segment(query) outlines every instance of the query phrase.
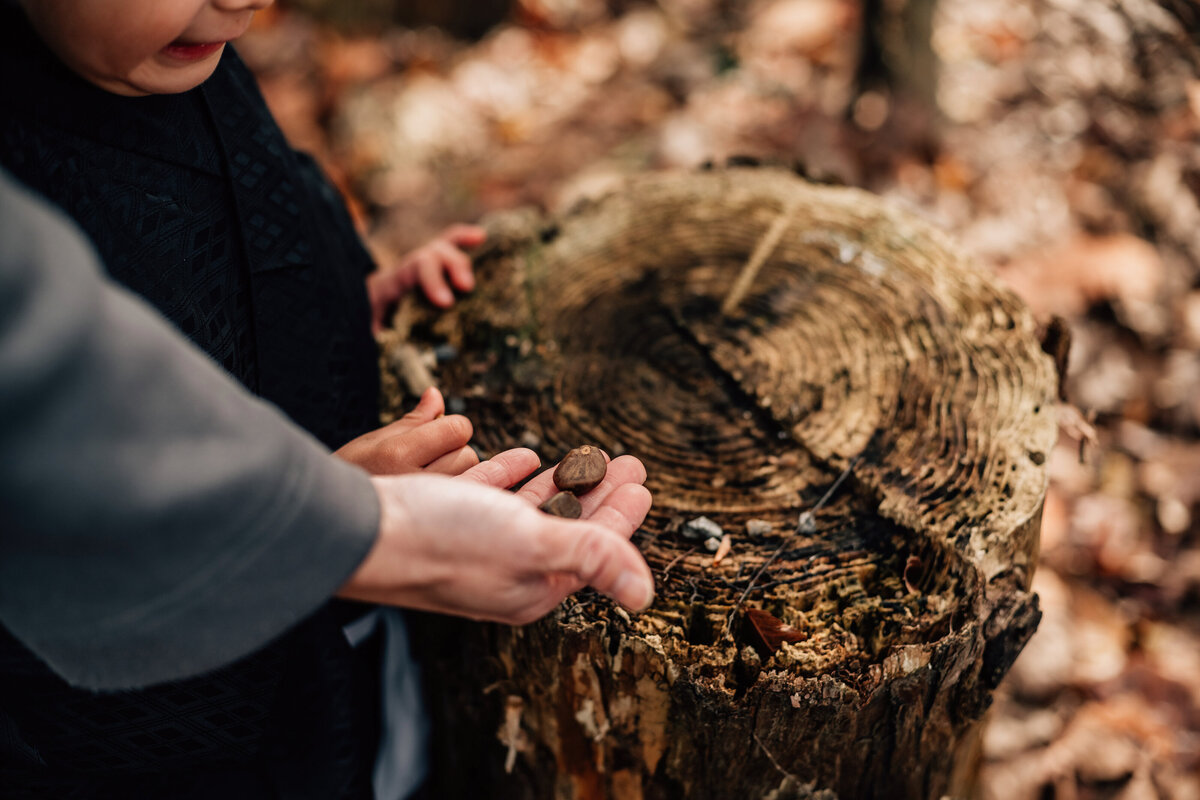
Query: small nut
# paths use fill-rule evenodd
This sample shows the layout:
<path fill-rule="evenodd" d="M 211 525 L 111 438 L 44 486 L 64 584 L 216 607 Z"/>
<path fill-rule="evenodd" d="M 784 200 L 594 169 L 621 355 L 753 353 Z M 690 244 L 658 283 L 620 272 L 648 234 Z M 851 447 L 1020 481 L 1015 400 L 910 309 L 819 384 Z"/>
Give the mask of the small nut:
<path fill-rule="evenodd" d="M 607 470 L 607 462 L 599 449 L 588 445 L 584 445 L 568 452 L 556 468 L 553 477 L 554 485 L 562 491 L 572 492 L 577 495 L 586 493 L 596 487 L 605 477 Z"/>
<path fill-rule="evenodd" d="M 564 491 L 556 494 L 541 504 L 538 508 L 544 512 L 559 517 L 571 519 L 579 519 L 582 514 L 582 507 L 580 502 L 574 494 Z"/>

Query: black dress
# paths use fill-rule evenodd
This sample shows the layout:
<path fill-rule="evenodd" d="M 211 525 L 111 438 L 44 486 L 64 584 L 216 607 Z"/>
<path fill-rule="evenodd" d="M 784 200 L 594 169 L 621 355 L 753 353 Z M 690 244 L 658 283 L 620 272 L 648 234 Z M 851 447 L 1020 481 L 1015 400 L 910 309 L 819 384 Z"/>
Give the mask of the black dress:
<path fill-rule="evenodd" d="M 0 164 L 73 217 L 91 238 L 112 277 L 146 299 L 241 382 L 333 448 L 377 426 L 378 378 L 364 279 L 372 266 L 341 201 L 311 159 L 290 149 L 266 107 L 251 74 L 229 46 L 213 78 L 183 94 L 130 98 L 108 94 L 68 72 L 40 43 L 18 9 L 0 3 Z M 69 687 L 0 625 L 0 797 L 67 798 L 368 798 L 378 732 L 378 652 L 350 649 L 340 627 L 355 611 L 336 601 L 249 657 L 206 676 L 136 691 L 95 694 Z"/>

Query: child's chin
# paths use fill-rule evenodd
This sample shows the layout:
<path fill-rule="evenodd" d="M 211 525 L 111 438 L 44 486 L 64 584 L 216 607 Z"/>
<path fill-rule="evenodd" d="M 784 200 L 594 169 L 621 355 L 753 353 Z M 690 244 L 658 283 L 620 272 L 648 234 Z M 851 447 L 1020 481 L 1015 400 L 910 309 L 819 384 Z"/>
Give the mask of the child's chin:
<path fill-rule="evenodd" d="M 137 70 L 130 76 L 129 85 L 137 90 L 139 94 L 173 94 L 185 92 L 197 87 L 206 81 L 217 68 L 220 58 L 220 51 L 202 61 L 181 65 L 177 62 L 160 63 L 160 59 L 154 59 L 142 66 L 146 68 Z"/>

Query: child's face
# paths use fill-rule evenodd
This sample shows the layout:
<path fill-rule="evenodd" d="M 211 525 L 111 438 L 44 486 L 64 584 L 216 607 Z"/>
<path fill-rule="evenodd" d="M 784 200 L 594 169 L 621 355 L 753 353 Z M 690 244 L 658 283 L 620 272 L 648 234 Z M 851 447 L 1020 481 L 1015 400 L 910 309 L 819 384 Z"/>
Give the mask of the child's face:
<path fill-rule="evenodd" d="M 255 11 L 270 5 L 274 0 L 20 0 L 36 30 L 57 56 L 82 77 L 110 92 L 129 96 L 182 92 L 198 86 L 214 72 L 226 42 L 241 35 L 248 27 Z"/>

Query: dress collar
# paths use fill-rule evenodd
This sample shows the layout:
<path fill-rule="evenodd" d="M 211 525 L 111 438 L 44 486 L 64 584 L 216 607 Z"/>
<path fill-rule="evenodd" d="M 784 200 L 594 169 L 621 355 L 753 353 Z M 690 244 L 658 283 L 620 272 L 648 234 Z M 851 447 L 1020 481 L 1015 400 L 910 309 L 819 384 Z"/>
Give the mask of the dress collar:
<path fill-rule="evenodd" d="M 218 175 L 222 174 L 219 152 L 213 141 L 212 125 L 204 95 L 204 86 L 180 94 L 125 97 L 102 90 L 67 69 L 41 41 L 20 8 L 0 2 L 0 100 L 6 113 L 22 114 L 69 135 L 128 152 Z M 208 127 L 207 135 L 195 135 L 197 126 Z M 236 58 L 228 49 L 222 58 Z"/>

